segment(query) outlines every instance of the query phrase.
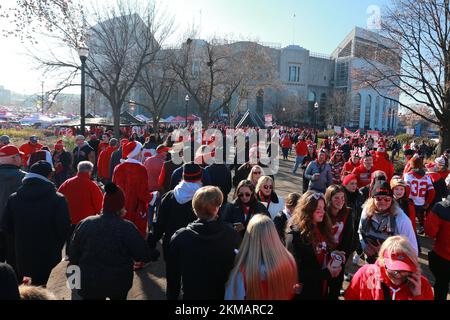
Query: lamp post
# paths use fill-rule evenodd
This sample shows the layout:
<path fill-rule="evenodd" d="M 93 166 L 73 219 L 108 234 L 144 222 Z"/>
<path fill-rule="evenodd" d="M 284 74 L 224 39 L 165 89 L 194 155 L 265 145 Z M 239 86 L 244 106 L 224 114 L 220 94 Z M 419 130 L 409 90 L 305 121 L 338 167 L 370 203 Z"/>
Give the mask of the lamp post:
<path fill-rule="evenodd" d="M 188 119 L 187 121 L 188 113 L 188 103 L 190 99 L 189 95 L 186 95 L 185 98 L 185 125 L 186 129 L 188 125 L 187 123 Z"/>
<path fill-rule="evenodd" d="M 81 95 L 80 112 L 81 124 L 80 128 L 83 135 L 85 134 L 85 67 L 86 61 L 89 53 L 89 49 L 83 42 L 78 49 L 78 53 L 81 61 Z"/>
<path fill-rule="evenodd" d="M 317 117 L 318 119 L 317 113 L 318 115 L 319 104 L 316 102 L 315 101 L 314 108 L 314 126 L 316 130 L 317 128 L 317 121 L 318 123 L 317 119 L 318 121 Z"/>

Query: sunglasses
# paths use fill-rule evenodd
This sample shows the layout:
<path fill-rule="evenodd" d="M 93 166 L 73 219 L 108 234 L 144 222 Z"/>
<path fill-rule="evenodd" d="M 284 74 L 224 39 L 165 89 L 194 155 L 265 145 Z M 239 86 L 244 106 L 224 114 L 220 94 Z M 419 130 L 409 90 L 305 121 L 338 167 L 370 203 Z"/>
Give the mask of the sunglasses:
<path fill-rule="evenodd" d="M 260 171 L 256 171 L 252 173 L 255 174 L 259 175 L 262 173 Z"/>
<path fill-rule="evenodd" d="M 315 198 L 313 199 L 318 200 L 324 198 L 324 194 L 322 193 L 314 193 L 309 197 Z"/>
<path fill-rule="evenodd" d="M 408 277 L 412 275 L 412 273 L 408 271 L 401 271 L 386 269 L 393 277 L 397 278 L 404 277 Z"/>
<path fill-rule="evenodd" d="M 382 196 L 379 196 L 375 197 L 375 200 L 379 202 L 383 201 L 386 202 L 390 202 L 392 201 L 392 197 L 387 196 L 381 197 Z"/>
<path fill-rule="evenodd" d="M 266 190 L 272 190 L 273 188 L 273 186 L 269 185 L 271 186 L 266 185 L 262 187 Z"/>
<path fill-rule="evenodd" d="M 249 197 L 253 194 L 249 193 L 239 193 L 238 196 L 240 198 L 245 197 Z"/>

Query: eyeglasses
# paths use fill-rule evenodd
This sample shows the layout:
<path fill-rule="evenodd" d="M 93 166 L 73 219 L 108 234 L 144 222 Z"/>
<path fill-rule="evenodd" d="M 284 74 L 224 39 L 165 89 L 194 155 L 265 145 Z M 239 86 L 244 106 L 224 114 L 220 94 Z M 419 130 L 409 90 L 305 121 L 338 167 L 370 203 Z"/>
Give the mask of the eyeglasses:
<path fill-rule="evenodd" d="M 378 202 L 382 202 L 380 201 L 386 202 L 390 202 L 392 201 L 392 197 L 386 196 L 377 196 L 376 198 L 375 196 L 375 200 Z"/>
<path fill-rule="evenodd" d="M 273 186 L 271 185 L 266 185 L 262 187 L 266 190 L 272 190 L 273 188 Z"/>
<path fill-rule="evenodd" d="M 253 194 L 249 193 L 239 193 L 238 196 L 240 198 L 245 197 L 249 197 Z"/>

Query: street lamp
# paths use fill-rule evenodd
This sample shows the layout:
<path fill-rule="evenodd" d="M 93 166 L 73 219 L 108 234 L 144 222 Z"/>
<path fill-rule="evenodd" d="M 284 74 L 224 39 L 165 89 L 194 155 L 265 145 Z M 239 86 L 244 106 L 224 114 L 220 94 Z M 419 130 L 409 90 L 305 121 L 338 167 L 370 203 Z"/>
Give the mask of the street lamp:
<path fill-rule="evenodd" d="M 314 119 L 315 117 L 314 125 L 316 130 L 317 128 L 317 123 L 318 121 L 317 122 L 318 115 L 317 117 L 319 106 L 318 102 L 315 102 L 314 107 Z"/>
<path fill-rule="evenodd" d="M 185 98 L 185 125 L 186 129 L 188 125 L 187 123 L 188 119 L 187 121 L 188 113 L 188 103 L 190 99 L 189 95 L 186 95 Z"/>
<path fill-rule="evenodd" d="M 86 44 L 82 43 L 78 49 L 78 53 L 82 64 L 81 67 L 81 103 L 80 108 L 81 126 L 81 130 L 83 136 L 85 133 L 85 66 L 87 58 L 89 53 L 89 49 Z"/>

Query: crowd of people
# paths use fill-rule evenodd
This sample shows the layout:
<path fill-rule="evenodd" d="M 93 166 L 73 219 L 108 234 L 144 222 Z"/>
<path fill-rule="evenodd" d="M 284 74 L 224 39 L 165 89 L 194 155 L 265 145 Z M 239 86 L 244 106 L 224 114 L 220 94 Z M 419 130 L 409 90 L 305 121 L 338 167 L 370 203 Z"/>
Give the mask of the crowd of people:
<path fill-rule="evenodd" d="M 284 198 L 277 193 L 274 175 L 263 163 L 250 161 L 248 155 L 254 148 L 247 141 L 245 163 L 207 163 L 205 159 L 213 154 L 202 153 L 213 140 L 204 138 L 201 147 L 192 154 L 195 161 L 178 164 L 171 160 L 175 156 L 182 156 L 185 149 L 175 148 L 184 141 L 173 141 L 169 133 L 113 137 L 111 132 L 102 132 L 100 141 L 93 133 L 87 142 L 85 136 L 75 136 L 76 148 L 67 151 L 62 140 L 58 140 L 52 151 L 33 136 L 22 146 L 11 145 L 7 135 L 0 138 L 0 299 L 26 299 L 27 290 L 37 290 L 36 297 L 54 299 L 53 295 L 45 289 L 52 270 L 63 260 L 80 269 L 80 286 L 73 289 L 73 299 L 126 299 L 133 282 L 133 272 L 160 258 L 159 242 L 165 264 L 168 299 L 208 300 L 286 300 L 293 299 L 404 300 L 446 300 L 450 278 L 450 248 L 449 149 L 432 161 L 428 149 L 418 144 L 401 146 L 398 141 L 384 137 L 334 135 L 320 142 L 314 130 L 287 129 L 280 132 L 281 155 L 286 162 L 294 152 L 293 176 L 300 169 L 304 184 Z M 419 235 L 429 237 L 436 242 L 428 257 L 430 269 L 435 277 L 434 290 L 422 273 L 418 258 L 422 248 Z M 349 263 L 365 265 L 353 275 L 348 270 Z M 343 291 L 344 278 L 350 282 L 348 289 Z M 217 146 L 213 153 L 231 146 Z M 394 166 L 394 160 L 402 163 L 400 170 Z"/>

